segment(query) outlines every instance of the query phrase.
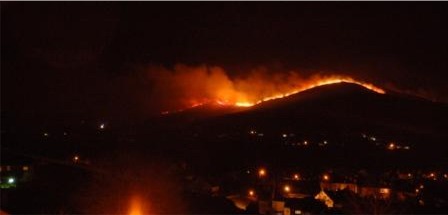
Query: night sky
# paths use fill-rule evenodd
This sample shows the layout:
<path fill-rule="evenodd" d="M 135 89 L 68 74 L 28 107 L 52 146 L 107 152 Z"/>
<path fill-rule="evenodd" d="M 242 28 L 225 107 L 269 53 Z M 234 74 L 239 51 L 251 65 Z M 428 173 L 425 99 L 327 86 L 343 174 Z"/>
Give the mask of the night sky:
<path fill-rule="evenodd" d="M 143 119 L 163 109 L 163 103 L 158 100 L 170 94 L 153 94 L 153 84 L 140 70 L 150 65 L 154 65 L 170 68 L 176 64 L 199 65 L 203 64 L 223 67 L 233 76 L 240 75 L 249 69 L 261 66 L 277 71 L 299 69 L 306 73 L 312 71 L 334 71 L 351 75 L 387 87 L 425 96 L 433 100 L 448 102 L 447 64 L 448 56 L 448 12 L 446 2 L 354 3 L 292 2 L 274 3 L 236 2 L 182 3 L 167 2 L 99 3 L 88 2 L 32 3 L 1 2 L 1 114 L 21 121 L 66 121 L 84 119 L 134 120 Z"/>

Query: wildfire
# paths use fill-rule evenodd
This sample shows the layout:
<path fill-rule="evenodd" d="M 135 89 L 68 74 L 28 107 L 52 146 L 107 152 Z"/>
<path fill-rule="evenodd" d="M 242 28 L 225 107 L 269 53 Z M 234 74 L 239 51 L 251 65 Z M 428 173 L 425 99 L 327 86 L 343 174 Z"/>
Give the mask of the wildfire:
<path fill-rule="evenodd" d="M 206 104 L 213 104 L 221 106 L 250 107 L 264 102 L 289 96 L 315 87 L 332 84 L 345 82 L 359 85 L 374 92 L 381 94 L 386 94 L 384 90 L 370 83 L 360 81 L 348 76 L 340 75 L 315 75 L 307 77 L 300 76 L 299 73 L 293 71 L 288 73 L 269 73 L 263 70 L 256 70 L 249 72 L 247 76 L 236 78 L 230 78 L 222 68 L 202 66 L 200 67 L 191 67 L 181 65 L 174 67 L 174 71 L 167 73 L 160 73 L 162 78 L 159 83 L 160 91 L 177 93 L 175 99 L 179 99 L 187 108 L 174 111 L 166 111 L 161 114 L 167 114 Z"/>
<path fill-rule="evenodd" d="M 359 81 L 353 79 L 349 77 L 330 77 L 328 78 L 319 79 L 314 82 L 310 82 L 309 84 L 296 88 L 294 88 L 289 91 L 282 93 L 277 93 L 273 95 L 269 96 L 253 101 L 242 100 L 238 101 L 231 101 L 217 98 L 215 101 L 211 100 L 207 100 L 203 102 L 193 102 L 192 105 L 187 108 L 186 109 L 195 107 L 210 103 L 215 103 L 219 105 L 226 106 L 249 107 L 268 101 L 276 99 L 284 98 L 294 94 L 320 86 L 333 84 L 340 83 L 350 83 L 359 85 L 374 92 L 381 94 L 386 94 L 385 90 L 382 89 L 372 84 Z M 171 113 L 166 111 L 162 113 L 164 114 Z M 178 111 L 185 110 L 183 109 Z"/>
<path fill-rule="evenodd" d="M 281 93 L 268 97 L 263 98 L 259 100 L 254 103 L 246 102 L 236 102 L 235 105 L 238 106 L 242 106 L 246 107 L 251 106 L 267 101 L 282 98 L 310 89 L 320 86 L 338 83 L 343 83 L 343 82 L 356 84 L 365 87 L 365 88 L 380 94 L 385 94 L 384 90 L 371 84 L 358 81 L 354 80 L 353 78 L 347 77 L 337 77 L 339 78 L 329 77 L 331 78 L 326 78 L 317 80 L 314 82 L 309 83 L 309 85 L 301 87 L 285 93 Z"/>

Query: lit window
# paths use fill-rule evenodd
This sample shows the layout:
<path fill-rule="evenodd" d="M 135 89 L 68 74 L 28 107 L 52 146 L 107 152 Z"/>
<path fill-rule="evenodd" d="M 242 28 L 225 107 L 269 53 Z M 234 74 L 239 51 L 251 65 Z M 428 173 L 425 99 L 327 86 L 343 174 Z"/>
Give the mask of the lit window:
<path fill-rule="evenodd" d="M 27 166 L 23 166 L 22 169 L 24 171 L 28 171 L 29 169 L 29 167 Z"/>

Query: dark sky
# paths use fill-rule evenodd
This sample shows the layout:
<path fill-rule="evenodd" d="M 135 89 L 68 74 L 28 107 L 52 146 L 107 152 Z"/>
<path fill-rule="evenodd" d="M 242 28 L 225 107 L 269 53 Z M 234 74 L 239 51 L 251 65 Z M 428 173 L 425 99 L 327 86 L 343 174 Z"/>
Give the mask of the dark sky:
<path fill-rule="evenodd" d="M 236 75 L 256 66 L 290 69 L 340 71 L 378 84 L 418 93 L 439 100 L 448 101 L 447 65 L 448 55 L 448 13 L 446 1 L 438 3 L 410 2 L 390 3 L 380 2 L 340 3 L 308 2 L 259 3 L 251 2 L 240 3 L 230 2 L 188 3 L 158 2 L 108 3 L 79 2 L 39 3 L 19 3 L 1 2 L 1 112 L 17 119 L 58 120 L 93 118 L 139 119 L 159 110 L 161 106 L 157 101 L 157 96 L 151 95 L 151 84 L 136 70 L 147 65 L 162 65 L 169 68 L 178 63 L 193 65 L 204 64 L 222 66 Z"/>

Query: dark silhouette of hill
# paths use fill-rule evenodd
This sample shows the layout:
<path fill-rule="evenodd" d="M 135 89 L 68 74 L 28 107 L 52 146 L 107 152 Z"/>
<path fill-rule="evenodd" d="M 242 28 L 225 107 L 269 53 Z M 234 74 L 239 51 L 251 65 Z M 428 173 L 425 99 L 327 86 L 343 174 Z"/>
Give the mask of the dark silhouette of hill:
<path fill-rule="evenodd" d="M 447 105 L 393 92 L 381 95 L 356 84 L 341 83 L 321 86 L 280 99 L 268 101 L 246 109 L 211 117 L 206 117 L 191 123 L 186 127 L 182 127 L 178 132 L 191 137 L 188 141 L 179 140 L 182 144 L 175 147 L 187 151 L 186 156 L 193 154 L 199 159 L 216 161 L 215 165 L 240 165 L 242 161 L 278 162 L 285 164 L 297 162 L 299 157 L 300 162 L 315 165 L 321 161 L 323 165 L 334 164 L 344 166 L 356 163 L 360 165 L 386 165 L 393 163 L 406 166 L 413 165 L 446 165 L 446 156 L 448 152 L 445 142 L 448 137 L 446 131 L 448 124 L 445 120 L 448 112 Z M 298 138 L 305 138 L 316 142 L 325 138 L 329 139 L 334 143 L 345 145 L 345 148 L 336 148 L 325 150 L 316 149 L 315 151 L 281 149 L 282 140 L 279 136 L 284 133 L 293 133 Z M 373 147 L 360 138 L 361 134 L 373 134 L 386 144 L 390 141 L 411 145 L 412 150 L 398 154 L 390 154 L 385 148 Z M 250 130 L 255 130 L 259 133 L 263 133 L 262 144 L 254 145 L 248 134 Z M 200 110 L 196 109 L 194 114 L 200 114 Z M 324 160 L 315 161 L 324 156 Z"/>
<path fill-rule="evenodd" d="M 205 123 L 212 125 L 224 125 L 229 124 L 247 127 L 262 127 L 276 129 L 292 129 L 299 128 L 303 131 L 331 131 L 364 132 L 374 129 L 377 133 L 390 132 L 409 133 L 439 138 L 446 137 L 446 130 L 448 124 L 445 119 L 448 115 L 448 105 L 441 103 L 437 103 L 415 97 L 404 96 L 397 93 L 378 94 L 356 84 L 342 83 L 321 86 L 280 99 L 273 100 L 265 102 L 244 111 L 218 117 Z"/>
<path fill-rule="evenodd" d="M 206 174 L 213 174 L 211 170 L 223 171 L 227 168 L 260 162 L 284 164 L 298 163 L 317 166 L 333 165 L 342 166 L 356 165 L 363 166 L 377 166 L 386 167 L 391 163 L 397 166 L 446 166 L 448 149 L 445 143 L 448 137 L 446 132 L 448 105 L 389 91 L 385 94 L 379 94 L 355 84 L 340 83 L 317 87 L 280 99 L 271 100 L 249 108 L 219 107 L 208 105 L 197 107 L 153 120 L 142 129 L 146 136 L 139 139 L 150 139 L 155 143 L 143 145 L 147 148 L 156 149 L 167 155 L 171 153 L 177 158 L 191 160 L 198 165 L 204 165 Z M 310 140 L 314 145 L 306 149 L 284 148 L 285 141 L 281 138 L 281 134 L 292 134 L 296 136 L 289 141 Z M 411 150 L 396 153 L 386 150 L 384 145 L 393 142 L 410 146 Z M 376 146 L 361 138 L 361 134 L 375 135 L 384 146 Z M 325 139 L 332 143 L 328 148 L 319 148 L 316 143 Z M 262 135 L 256 139 L 248 133 L 253 130 Z"/>

